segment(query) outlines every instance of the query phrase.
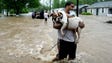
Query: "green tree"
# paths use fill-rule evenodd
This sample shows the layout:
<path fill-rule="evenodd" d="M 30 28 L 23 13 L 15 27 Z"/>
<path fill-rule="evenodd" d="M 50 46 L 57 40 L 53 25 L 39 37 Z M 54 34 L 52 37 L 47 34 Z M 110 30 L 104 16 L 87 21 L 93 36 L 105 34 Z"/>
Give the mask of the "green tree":
<path fill-rule="evenodd" d="M 50 7 L 49 6 L 41 5 L 35 10 L 37 11 L 46 10 L 50 10 Z"/>
<path fill-rule="evenodd" d="M 60 0 L 53 0 L 53 8 L 59 8 L 60 6 Z"/>
<path fill-rule="evenodd" d="M 0 0 L 0 12 L 1 14 L 2 6 L 2 0 Z"/>
<path fill-rule="evenodd" d="M 96 0 L 79 0 L 79 4 L 81 5 L 82 4 L 92 4 L 98 1 Z M 71 1 L 76 5 L 77 4 L 77 0 L 68 0 L 66 1 Z"/>
<path fill-rule="evenodd" d="M 62 0 L 60 4 L 60 7 L 64 7 L 66 2 L 65 0 Z"/>
<path fill-rule="evenodd" d="M 41 5 L 39 1 L 41 0 L 28 0 L 29 5 L 27 6 L 30 8 L 36 8 L 40 6 Z"/>
<path fill-rule="evenodd" d="M 16 14 L 18 15 L 25 10 L 26 7 L 33 8 L 38 7 L 40 5 L 39 0 L 2 0 L 2 2 L 4 5 L 3 4 L 4 9 L 7 9 L 7 14 L 8 16 L 8 12 L 13 9 Z"/>
<path fill-rule="evenodd" d="M 78 0 L 68 0 L 66 1 L 70 1 L 73 2 L 76 6 L 77 1 Z"/>

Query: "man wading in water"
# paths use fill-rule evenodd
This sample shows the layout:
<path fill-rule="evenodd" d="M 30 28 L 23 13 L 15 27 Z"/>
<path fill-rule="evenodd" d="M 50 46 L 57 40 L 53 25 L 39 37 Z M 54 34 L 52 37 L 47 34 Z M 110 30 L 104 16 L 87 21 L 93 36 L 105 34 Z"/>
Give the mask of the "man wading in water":
<path fill-rule="evenodd" d="M 64 31 L 65 35 L 63 37 L 60 30 L 61 29 L 57 29 L 59 28 L 61 24 L 55 22 L 54 24 L 53 22 L 53 27 L 58 30 L 58 55 L 57 53 L 56 58 L 53 59 L 53 61 L 57 61 L 62 60 L 65 58 L 67 58 L 68 55 L 68 60 L 73 60 L 76 58 L 76 54 L 77 44 L 75 41 L 76 39 L 76 34 L 75 34 L 73 29 L 66 29 L 68 28 L 64 29 Z M 65 8 L 65 9 L 61 11 L 64 12 L 65 12 L 68 18 L 69 18 L 73 17 L 72 13 L 69 11 L 73 10 L 74 6 L 73 2 L 68 1 L 67 3 L 66 1 Z M 83 22 L 78 25 L 82 28 L 84 28 L 84 23 Z M 62 19 L 63 21 L 67 21 L 67 19 L 63 17 Z"/>

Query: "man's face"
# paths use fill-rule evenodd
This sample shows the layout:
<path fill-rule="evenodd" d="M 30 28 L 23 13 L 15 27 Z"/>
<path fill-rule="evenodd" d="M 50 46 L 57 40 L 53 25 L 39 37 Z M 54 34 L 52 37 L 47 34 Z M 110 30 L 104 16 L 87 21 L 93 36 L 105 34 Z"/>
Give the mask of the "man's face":
<path fill-rule="evenodd" d="M 69 5 L 69 9 L 72 10 L 74 9 L 74 4 L 70 4 L 72 5 Z"/>

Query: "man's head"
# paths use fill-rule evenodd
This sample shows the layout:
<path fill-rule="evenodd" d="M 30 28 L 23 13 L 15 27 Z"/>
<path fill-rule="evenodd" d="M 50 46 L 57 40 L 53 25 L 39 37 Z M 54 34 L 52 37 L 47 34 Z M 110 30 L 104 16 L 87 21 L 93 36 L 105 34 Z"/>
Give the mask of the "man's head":
<path fill-rule="evenodd" d="M 65 8 L 69 10 L 73 10 L 74 9 L 74 5 L 73 2 L 70 1 L 66 2 L 65 7 Z"/>

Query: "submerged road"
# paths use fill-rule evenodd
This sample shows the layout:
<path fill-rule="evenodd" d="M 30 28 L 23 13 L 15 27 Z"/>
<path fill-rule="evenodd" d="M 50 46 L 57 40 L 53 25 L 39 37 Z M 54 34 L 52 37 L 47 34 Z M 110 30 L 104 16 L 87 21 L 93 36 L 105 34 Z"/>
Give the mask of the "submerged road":
<path fill-rule="evenodd" d="M 52 22 L 50 18 L 49 17 L 48 22 L 43 21 L 45 20 L 35 19 L 30 18 L 32 17 L 27 16 L 23 16 L 21 17 L 1 17 L 0 20 L 0 63 L 48 63 L 54 58 L 57 51 L 56 46 L 53 50 L 49 50 L 56 44 L 57 36 L 57 32 L 56 30 L 52 28 Z M 108 20 L 112 20 L 112 17 L 96 16 L 81 16 L 84 21 L 86 25 L 86 27 L 82 30 L 80 42 L 79 41 L 77 52 L 77 62 L 75 63 L 112 63 L 112 49 L 111 51 L 112 45 L 112 24 L 110 24 L 104 23 Z"/>

